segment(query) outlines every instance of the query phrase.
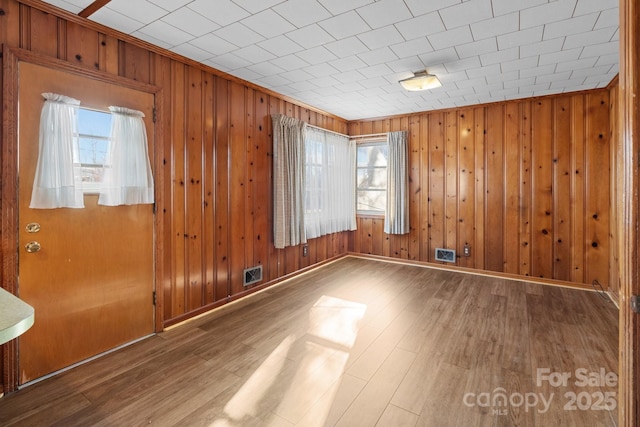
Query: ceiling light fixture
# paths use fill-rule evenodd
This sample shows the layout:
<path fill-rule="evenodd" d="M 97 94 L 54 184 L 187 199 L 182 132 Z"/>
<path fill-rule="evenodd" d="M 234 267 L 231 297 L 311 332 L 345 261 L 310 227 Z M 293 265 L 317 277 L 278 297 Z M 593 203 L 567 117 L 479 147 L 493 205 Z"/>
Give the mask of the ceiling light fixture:
<path fill-rule="evenodd" d="M 399 82 L 406 90 L 411 91 L 419 91 L 432 89 L 437 88 L 443 86 L 439 80 L 435 75 L 429 74 L 425 71 L 422 72 L 414 73 L 414 76 L 406 79 L 400 80 Z"/>

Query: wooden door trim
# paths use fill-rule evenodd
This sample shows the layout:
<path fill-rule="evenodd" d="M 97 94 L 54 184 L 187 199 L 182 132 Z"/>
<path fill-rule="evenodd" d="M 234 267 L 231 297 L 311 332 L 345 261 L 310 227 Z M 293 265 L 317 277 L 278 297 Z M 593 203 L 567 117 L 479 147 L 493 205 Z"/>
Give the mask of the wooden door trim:
<path fill-rule="evenodd" d="M 164 181 L 162 163 L 162 135 L 160 126 L 162 115 L 162 89 L 156 86 L 82 67 L 56 59 L 40 55 L 23 49 L 13 48 L 3 45 L 3 81 L 2 146 L 0 151 L 2 167 L 0 189 L 0 236 L 2 236 L 2 270 L 0 274 L 2 288 L 18 296 L 18 135 L 19 62 L 25 62 L 99 81 L 124 87 L 154 95 L 156 115 L 158 119 L 154 125 L 154 152 L 151 159 L 156 188 L 161 188 Z M 4 392 L 10 392 L 17 389 L 19 380 L 18 369 L 18 350 L 17 339 L 4 344 L 3 361 L 3 376 L 2 381 Z M 154 287 L 158 299 L 155 308 L 155 331 L 161 330 L 163 322 L 162 301 L 163 292 L 156 287 L 163 282 L 158 280 L 159 266 L 155 260 L 162 259 L 159 255 L 162 250 L 162 242 L 155 238 L 160 223 L 159 219 L 160 215 L 155 214 L 153 219 L 154 239 Z M 162 191 L 156 191 L 156 212 L 163 207 L 164 201 L 160 199 Z"/>

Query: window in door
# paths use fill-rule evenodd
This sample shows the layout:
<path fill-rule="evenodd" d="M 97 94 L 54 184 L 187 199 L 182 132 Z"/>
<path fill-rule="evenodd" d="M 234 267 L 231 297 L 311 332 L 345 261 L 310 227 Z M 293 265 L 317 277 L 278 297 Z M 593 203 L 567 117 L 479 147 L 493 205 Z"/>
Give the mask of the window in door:
<path fill-rule="evenodd" d="M 111 115 L 109 112 L 100 111 L 81 107 L 78 111 L 78 163 L 81 170 L 83 193 L 98 193 L 100 190 L 106 157 L 110 141 Z"/>

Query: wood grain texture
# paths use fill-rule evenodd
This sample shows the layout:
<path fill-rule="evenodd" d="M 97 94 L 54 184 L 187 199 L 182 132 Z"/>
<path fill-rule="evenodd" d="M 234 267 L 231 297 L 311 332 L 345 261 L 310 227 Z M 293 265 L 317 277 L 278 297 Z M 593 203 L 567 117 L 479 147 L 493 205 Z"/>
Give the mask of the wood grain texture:
<path fill-rule="evenodd" d="M 410 131 L 410 169 L 412 179 L 409 203 L 412 225 L 407 240 L 412 260 L 433 262 L 435 248 L 444 247 L 455 249 L 457 253 L 457 266 L 560 280 L 590 285 L 596 279 L 607 290 L 611 289 L 609 273 L 609 251 L 612 232 L 609 209 L 611 132 L 609 89 L 591 91 L 402 116 L 398 119 L 373 119 L 348 123 L 350 134 L 368 133 L 384 129 Z M 350 248 L 355 252 L 403 258 L 397 249 L 398 236 L 388 236 L 374 226 L 371 217 L 358 217 L 358 230 Z M 387 254 L 376 242 L 391 239 L 391 249 Z M 471 257 L 461 256 L 466 243 L 471 247 Z"/>
<path fill-rule="evenodd" d="M 617 309 L 594 292 L 540 285 L 355 257 L 345 257 L 245 299 L 242 304 L 230 305 L 0 399 L 0 425 L 218 425 L 361 426 L 473 425 L 506 426 L 549 425 L 614 426 L 615 410 L 564 410 L 567 392 L 615 392 L 615 386 L 583 387 L 576 385 L 575 369 L 585 368 L 588 372 L 617 371 Z M 566 386 L 550 387 L 545 380 L 538 386 L 538 368 L 548 368 L 552 372 L 567 372 L 572 375 Z M 479 406 L 481 393 L 495 394 L 501 387 L 515 404 Z M 517 400 L 528 392 L 551 401 L 545 412 L 541 403 L 526 410 Z"/>

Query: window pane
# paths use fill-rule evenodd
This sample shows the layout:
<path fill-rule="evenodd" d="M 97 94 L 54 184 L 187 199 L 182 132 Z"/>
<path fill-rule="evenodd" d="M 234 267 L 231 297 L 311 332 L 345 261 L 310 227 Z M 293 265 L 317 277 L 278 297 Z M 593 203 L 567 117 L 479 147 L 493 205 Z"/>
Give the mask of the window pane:
<path fill-rule="evenodd" d="M 366 190 L 358 190 L 357 195 L 357 210 L 362 211 L 370 211 L 383 212 L 385 211 L 386 197 L 386 191 Z"/>
<path fill-rule="evenodd" d="M 110 113 L 80 108 L 78 114 L 78 130 L 79 134 L 105 137 L 109 137 L 110 133 L 111 119 Z"/>
<path fill-rule="evenodd" d="M 357 169 L 357 181 L 358 189 L 376 189 L 385 190 L 387 182 L 387 173 L 386 168 L 369 168 L 365 169 Z"/>
<path fill-rule="evenodd" d="M 78 142 L 79 158 L 81 174 L 85 192 L 92 192 L 98 189 L 96 185 L 102 182 L 103 167 L 105 162 L 109 144 L 111 121 L 111 114 L 107 112 L 98 111 L 81 108 L 78 111 Z"/>

